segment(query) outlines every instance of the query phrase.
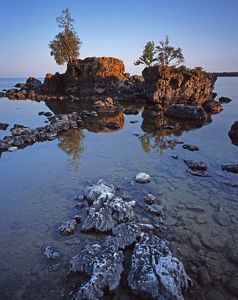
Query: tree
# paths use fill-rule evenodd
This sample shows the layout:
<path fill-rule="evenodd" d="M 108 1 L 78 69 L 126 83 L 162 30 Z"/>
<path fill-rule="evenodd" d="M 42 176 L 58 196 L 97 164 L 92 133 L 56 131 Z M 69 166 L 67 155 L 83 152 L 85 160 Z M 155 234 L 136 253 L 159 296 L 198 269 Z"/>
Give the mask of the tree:
<path fill-rule="evenodd" d="M 155 50 L 154 42 L 152 41 L 148 41 L 145 46 L 143 51 L 142 56 L 138 57 L 140 58 L 134 62 L 134 65 L 138 65 L 143 64 L 147 66 L 148 67 L 152 65 L 152 63 L 156 61 L 155 56 L 156 53 Z"/>
<path fill-rule="evenodd" d="M 57 19 L 58 27 L 63 29 L 63 31 L 58 33 L 52 41 L 50 42 L 49 47 L 51 50 L 51 54 L 54 58 L 57 64 L 61 65 L 65 63 L 70 63 L 68 64 L 74 65 L 76 60 L 79 56 L 79 50 L 82 43 L 79 38 L 75 30 L 73 25 L 74 21 L 70 14 L 68 7 L 67 9 L 63 10 L 61 15 Z"/>
<path fill-rule="evenodd" d="M 167 66 L 171 65 L 171 62 L 174 61 L 173 67 L 174 66 L 181 64 L 180 63 L 184 62 L 184 57 L 181 48 L 175 48 L 169 45 L 169 38 L 167 35 L 166 38 L 163 42 L 163 40 L 160 41 L 158 46 L 156 46 L 156 52 L 158 53 L 158 57 L 157 57 L 159 64 L 164 65 L 162 66 Z"/>

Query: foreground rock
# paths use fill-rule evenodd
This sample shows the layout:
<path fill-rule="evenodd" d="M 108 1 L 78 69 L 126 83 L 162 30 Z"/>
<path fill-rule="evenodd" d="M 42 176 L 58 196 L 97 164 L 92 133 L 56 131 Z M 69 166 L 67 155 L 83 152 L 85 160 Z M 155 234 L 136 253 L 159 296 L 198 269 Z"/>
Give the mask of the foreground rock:
<path fill-rule="evenodd" d="M 179 118 L 184 119 L 191 120 L 195 120 L 199 121 L 201 120 L 205 120 L 207 117 L 206 113 L 203 107 L 194 105 L 195 106 L 180 104 L 173 104 L 169 106 L 165 112 L 165 115 L 169 117 Z"/>
<path fill-rule="evenodd" d="M 76 228 L 77 223 L 75 219 L 71 220 L 69 220 L 62 224 L 58 227 L 58 230 L 61 235 L 70 235 L 74 233 Z"/>
<path fill-rule="evenodd" d="M 91 245 L 93 246 L 88 246 L 71 259 L 70 266 L 70 272 L 76 273 L 82 273 L 89 278 L 82 285 L 77 292 L 74 297 L 75 300 L 96 300 L 101 299 L 104 293 L 104 290 L 107 289 L 110 291 L 118 287 L 123 269 L 123 261 L 124 257 L 122 251 L 115 250 L 113 246 L 109 247 L 104 247 L 97 244 Z"/>
<path fill-rule="evenodd" d="M 168 244 L 163 240 L 156 236 L 150 236 L 145 234 L 136 245 L 132 256 L 131 269 L 128 276 L 128 284 L 134 293 L 140 295 L 144 295 L 152 299 L 184 299 L 182 294 L 188 287 L 188 278 L 183 265 L 177 258 L 173 257 L 168 247 Z"/>
<path fill-rule="evenodd" d="M 208 100 L 203 103 L 203 108 L 204 108 L 206 112 L 211 113 L 218 113 L 222 111 L 223 111 L 224 108 L 223 107 L 220 103 L 212 99 Z"/>
<path fill-rule="evenodd" d="M 233 173 L 238 173 L 238 164 L 229 164 L 225 165 L 222 165 L 222 170 Z"/>
<path fill-rule="evenodd" d="M 238 145 L 238 121 L 235 121 L 231 127 L 230 132 L 229 130 L 228 134 L 233 143 Z"/>
<path fill-rule="evenodd" d="M 143 172 L 141 172 L 137 174 L 135 180 L 137 181 L 135 182 L 142 183 L 148 183 L 152 180 L 151 179 L 150 175 L 147 174 Z"/>

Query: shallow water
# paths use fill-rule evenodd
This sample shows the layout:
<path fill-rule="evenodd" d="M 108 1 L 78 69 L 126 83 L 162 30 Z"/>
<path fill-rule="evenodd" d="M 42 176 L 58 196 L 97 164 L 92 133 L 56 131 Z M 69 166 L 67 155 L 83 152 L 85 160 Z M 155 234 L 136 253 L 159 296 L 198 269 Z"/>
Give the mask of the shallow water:
<path fill-rule="evenodd" d="M 225 96 L 232 98 L 232 102 L 224 105 L 224 111 L 217 115 L 212 115 L 210 122 L 203 126 L 176 122 L 176 132 L 156 130 L 150 126 L 155 123 L 149 118 L 142 119 L 143 106 L 139 105 L 140 113 L 136 115 L 124 115 L 123 113 L 100 115 L 98 119 L 88 120 L 86 129 L 72 130 L 62 134 L 54 141 L 38 143 L 12 153 L 8 152 L 2 153 L 0 161 L 0 226 L 1 230 L 0 253 L 0 299 L 66 299 L 68 291 L 66 279 L 69 259 L 88 243 L 94 243 L 97 236 L 80 234 L 80 225 L 73 236 L 63 237 L 58 234 L 57 227 L 77 213 L 74 197 L 82 193 L 87 186 L 101 178 L 119 187 L 139 203 L 143 203 L 144 196 L 149 192 L 158 196 L 167 208 L 167 219 L 163 222 L 168 228 L 161 234 L 169 240 L 174 254 L 182 260 L 195 285 L 185 299 L 237 299 L 228 284 L 237 272 L 238 260 L 237 254 L 231 258 L 231 251 L 238 248 L 238 188 L 226 185 L 227 180 L 238 183 L 238 175 L 224 172 L 220 169 L 222 163 L 237 163 L 238 146 L 232 144 L 227 134 L 233 122 L 238 119 L 238 78 L 218 78 L 215 87 L 218 97 Z M 34 127 L 45 124 L 46 117 L 37 115 L 41 111 L 51 111 L 55 113 L 66 113 L 83 109 L 80 105 L 50 102 L 16 101 L 3 98 L 0 101 L 0 121 L 12 125 L 16 123 Z M 209 163 L 208 177 L 194 177 L 188 171 L 182 159 L 198 159 Z M 54 245 L 61 253 L 59 265 L 52 267 L 44 258 L 43 251 L 47 245 Z M 153 181 L 146 185 L 134 184 L 134 176 L 141 171 L 149 173 Z M 144 219 L 156 225 L 156 218 L 148 214 L 145 209 L 138 206 L 136 210 L 138 220 Z M 199 152 L 191 152 L 183 149 L 181 144 L 167 142 L 175 139 L 187 143 L 199 145 Z M 22 79 L 4 80 L 0 79 L 0 89 L 8 88 Z M 122 127 L 115 131 L 108 130 L 104 124 L 113 120 Z M 115 294 L 111 299 L 135 299 L 122 293 Z M 0 130 L 0 138 L 10 132 Z M 194 236 L 201 243 L 194 246 Z M 179 155 L 179 160 L 173 159 L 170 155 Z M 201 265 L 208 271 L 208 278 L 204 269 Z M 139 122 L 132 124 L 135 119 Z"/>

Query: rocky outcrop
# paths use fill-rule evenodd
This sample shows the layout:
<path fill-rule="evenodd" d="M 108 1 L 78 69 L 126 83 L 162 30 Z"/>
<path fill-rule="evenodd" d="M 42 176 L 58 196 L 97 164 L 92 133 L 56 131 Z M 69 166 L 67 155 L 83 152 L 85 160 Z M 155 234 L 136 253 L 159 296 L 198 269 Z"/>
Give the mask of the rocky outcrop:
<path fill-rule="evenodd" d="M 167 105 L 172 103 L 195 104 L 201 105 L 204 102 L 212 97 L 212 91 L 216 78 L 214 75 L 203 72 L 196 72 L 191 71 L 184 73 L 173 67 L 168 67 L 160 66 L 156 65 L 151 67 L 145 68 L 142 73 L 145 80 L 145 95 L 150 101 L 164 105 Z"/>
<path fill-rule="evenodd" d="M 179 118 L 184 119 L 191 120 L 195 120 L 199 121 L 201 120 L 205 120 L 207 117 L 206 113 L 203 107 L 194 105 L 175 104 L 171 104 L 167 109 L 165 112 L 165 115 L 169 117 Z"/>
<path fill-rule="evenodd" d="M 212 99 L 210 99 L 206 101 L 203 104 L 203 108 L 204 108 L 206 112 L 211 113 L 218 113 L 222 111 L 223 111 L 223 107 L 219 102 Z"/>
<path fill-rule="evenodd" d="M 235 121 L 231 127 L 230 132 L 229 130 L 228 134 L 233 144 L 234 143 L 236 145 L 238 145 L 238 121 Z"/>

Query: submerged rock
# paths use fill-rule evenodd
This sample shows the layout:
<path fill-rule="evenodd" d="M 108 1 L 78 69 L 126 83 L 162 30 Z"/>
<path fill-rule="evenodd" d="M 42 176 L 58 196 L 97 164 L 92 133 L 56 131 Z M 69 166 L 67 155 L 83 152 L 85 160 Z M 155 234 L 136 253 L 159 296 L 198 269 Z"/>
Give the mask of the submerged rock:
<path fill-rule="evenodd" d="M 194 105 L 174 104 L 173 104 L 169 106 L 165 112 L 165 115 L 169 117 L 173 117 L 178 118 L 190 120 L 205 120 L 207 117 L 206 113 L 203 107 Z"/>
<path fill-rule="evenodd" d="M 211 99 L 206 101 L 205 101 L 203 105 L 203 109 L 204 108 L 206 112 L 213 113 L 218 113 L 222 111 L 223 111 L 224 108 L 223 107 L 220 103 L 215 100 Z"/>
<path fill-rule="evenodd" d="M 195 145 L 188 144 L 184 144 L 183 147 L 185 149 L 191 151 L 198 151 L 199 149 L 199 147 Z"/>
<path fill-rule="evenodd" d="M 194 171 L 200 170 L 201 171 L 206 171 L 208 167 L 206 163 L 202 161 L 196 160 L 184 160 L 185 164 L 189 167 L 188 168 Z"/>
<path fill-rule="evenodd" d="M 51 259 L 55 259 L 59 257 L 60 255 L 60 254 L 55 248 L 51 246 L 47 246 L 44 252 L 44 256 L 45 254 L 46 258 Z"/>
<path fill-rule="evenodd" d="M 149 183 L 151 180 L 150 174 L 149 176 L 147 173 L 141 172 L 137 174 L 135 180 L 137 181 L 135 182 L 142 183 Z"/>
<path fill-rule="evenodd" d="M 132 256 L 131 269 L 128 276 L 128 284 L 134 293 L 146 296 L 153 299 L 173 299 L 180 300 L 184 299 L 182 294 L 188 287 L 188 278 L 183 265 L 178 259 L 172 256 L 167 243 L 163 240 L 156 236 L 150 236 L 145 234 L 136 245 Z"/>
<path fill-rule="evenodd" d="M 157 199 L 154 195 L 150 194 L 147 194 L 144 199 L 145 203 L 149 205 L 154 204 L 156 203 Z"/>
<path fill-rule="evenodd" d="M 233 173 L 238 173 L 238 164 L 229 164 L 225 165 L 222 165 L 221 167 L 223 171 L 225 171 Z"/>
<path fill-rule="evenodd" d="M 71 220 L 69 220 L 64 223 L 58 227 L 58 230 L 61 235 L 69 235 L 74 233 L 76 228 L 77 223 L 75 219 Z"/>
<path fill-rule="evenodd" d="M 228 134 L 233 143 L 238 145 L 238 121 L 235 121 L 231 127 L 230 132 L 229 130 Z"/>
<path fill-rule="evenodd" d="M 102 196 L 95 200 L 89 210 L 88 215 L 83 224 L 82 231 L 87 231 L 94 230 L 102 232 L 106 232 L 111 230 L 115 226 L 121 223 L 125 223 L 134 220 L 134 212 L 133 208 L 134 204 L 134 201 L 126 202 L 120 197 L 108 198 L 108 196 Z"/>
<path fill-rule="evenodd" d="M 118 287 L 123 269 L 123 261 L 124 257 L 122 251 L 115 250 L 114 246 L 108 247 L 104 247 L 97 244 L 91 245 L 93 246 L 88 246 L 71 259 L 70 264 L 70 272 L 75 272 L 83 274 L 88 278 L 85 281 L 80 287 L 74 296 L 74 300 L 99 300 L 103 295 L 106 288 L 110 291 Z"/>

